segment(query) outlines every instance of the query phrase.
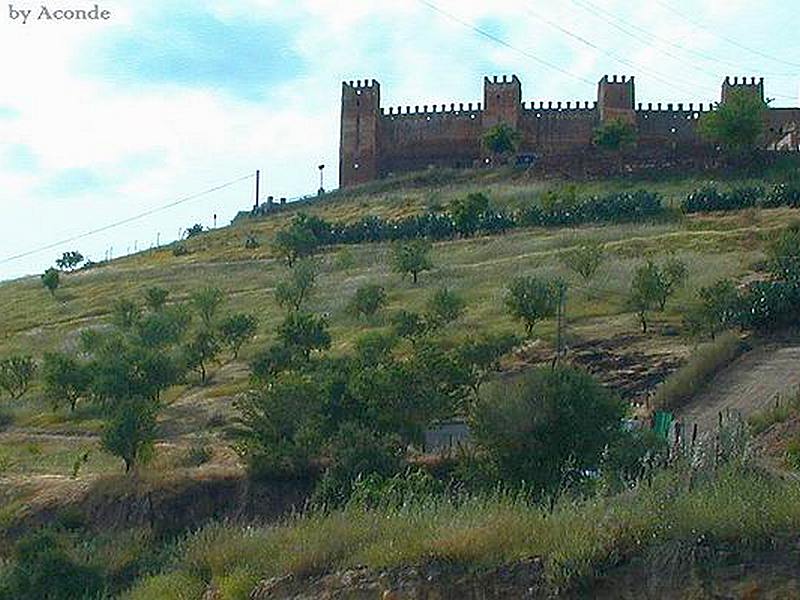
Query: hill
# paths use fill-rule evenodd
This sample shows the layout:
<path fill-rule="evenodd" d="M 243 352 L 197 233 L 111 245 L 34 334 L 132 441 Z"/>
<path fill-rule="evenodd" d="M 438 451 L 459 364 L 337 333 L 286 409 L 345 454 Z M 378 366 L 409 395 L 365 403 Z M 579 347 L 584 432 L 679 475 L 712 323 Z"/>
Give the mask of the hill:
<path fill-rule="evenodd" d="M 777 234 L 800 217 L 800 210 L 789 206 L 689 213 L 678 209 L 689 194 L 710 185 L 723 192 L 758 187 L 764 192 L 794 176 L 795 166 L 780 166 L 758 176 L 724 175 L 570 182 L 528 180 L 523 172 L 425 173 L 336 193 L 252 219 L 244 213 L 230 226 L 206 232 L 185 241 L 65 274 L 53 298 L 36 276 L 0 284 L 0 358 L 19 352 L 39 358 L 51 350 L 78 353 L 81 331 L 109 328 L 113 304 L 123 297 L 141 303 L 148 287 L 169 289 L 169 302 L 177 306 L 203 287 L 214 286 L 225 292 L 224 312 L 249 312 L 258 318 L 258 332 L 234 360 L 227 353 L 211 367 L 209 381 L 203 384 L 194 375 L 163 393 L 154 460 L 132 482 L 122 474 L 122 462 L 101 449 L 98 439 L 105 423 L 101 410 L 87 402 L 73 411 L 52 408 L 39 382 L 20 400 L 4 401 L 0 451 L 0 522 L 17 534 L 31 524 L 62 519 L 65 505 L 98 530 L 95 518 L 153 527 L 153 516 L 190 528 L 212 517 L 274 517 L 306 497 L 308 481 L 288 486 L 271 482 L 264 491 L 247 483 L 243 461 L 230 447 L 230 432 L 236 421 L 235 399 L 252 387 L 249 362 L 275 339 L 286 312 L 276 303 L 275 290 L 290 271 L 274 249 L 275 236 L 301 212 L 333 222 L 354 223 L 369 215 L 390 221 L 443 210 L 472 193 L 485 193 L 494 210 L 512 212 L 547 203 L 645 190 L 658 196 L 664 209 L 657 218 L 621 223 L 603 221 L 570 226 L 521 226 L 505 232 L 435 241 L 431 254 L 432 268 L 415 284 L 392 270 L 392 242 L 326 245 L 315 254 L 319 275 L 307 309 L 329 319 L 333 356 L 346 356 L 365 333 L 389 331 L 393 316 L 401 310 L 423 312 L 436 289 L 447 288 L 464 298 L 465 314 L 437 334 L 443 344 L 453 346 L 477 334 L 523 333 L 522 325 L 508 314 L 503 300 L 508 282 L 522 274 L 567 281 L 565 336 L 568 360 L 585 367 L 641 411 L 659 384 L 692 359 L 699 342 L 686 331 L 685 318 L 700 289 L 727 278 L 740 284 L 763 279 L 768 246 Z M 265 554 L 246 564 L 202 565 L 203 579 L 225 580 L 232 589 L 239 568 L 242 590 L 260 576 L 327 571 L 367 564 L 370 569 L 397 568 L 426 556 L 492 566 L 536 556 L 562 556 L 556 541 L 530 546 L 522 540 L 469 550 L 474 531 L 487 527 L 523 528 L 547 518 L 536 510 L 528 514 L 502 498 L 490 500 L 495 525 L 481 524 L 479 505 L 458 515 L 467 525 L 451 531 L 443 525 L 454 508 L 442 503 L 424 516 L 400 514 L 398 523 L 418 522 L 431 530 L 433 549 L 422 544 L 392 556 L 393 534 L 376 533 L 371 537 L 336 529 L 336 515 L 321 523 L 315 515 L 264 534 L 270 536 L 303 536 L 315 526 L 332 527 L 331 537 L 344 536 L 341 548 L 319 549 L 317 538 L 303 538 L 309 553 L 295 552 L 296 565 Z M 647 258 L 660 265 L 673 258 L 687 266 L 686 282 L 668 299 L 664 311 L 654 311 L 648 333 L 642 333 L 628 296 L 634 274 Z M 606 545 L 629 545 L 659 526 L 631 508 L 620 521 L 608 526 L 620 536 L 590 538 L 588 548 L 564 550 L 563 561 L 582 561 L 586 569 L 607 560 Z M 555 319 L 547 319 L 535 328 L 535 335 L 503 358 L 498 378 L 503 382 L 551 360 L 557 331 Z M 374 317 L 355 317 L 348 308 L 356 289 L 367 283 L 381 284 L 388 304 Z M 586 244 L 605 254 L 596 275 L 587 283 L 567 268 L 564 258 Z M 191 544 L 211 544 L 222 557 L 226 542 L 239 553 L 240 534 L 211 529 Z M 697 492 L 690 490 L 665 511 L 678 511 L 719 491 L 711 484 Z M 759 475 L 736 473 L 719 485 L 759 488 Z M 599 507 L 590 504 L 564 508 L 563 518 L 584 521 Z M 178 581 L 197 582 L 197 572 L 181 568 L 165 579 L 163 591 Z M 798 493 L 791 485 L 762 500 L 783 516 L 778 496 Z M 548 570 L 547 585 L 557 585 L 558 575 Z M 714 533 L 726 527 L 722 521 L 707 525 Z M 683 533 L 665 541 L 684 541 Z M 740 518 L 731 507 L 731 523 Z M 259 512 L 258 499 L 268 498 Z M 150 537 L 140 547 L 151 548 Z"/>

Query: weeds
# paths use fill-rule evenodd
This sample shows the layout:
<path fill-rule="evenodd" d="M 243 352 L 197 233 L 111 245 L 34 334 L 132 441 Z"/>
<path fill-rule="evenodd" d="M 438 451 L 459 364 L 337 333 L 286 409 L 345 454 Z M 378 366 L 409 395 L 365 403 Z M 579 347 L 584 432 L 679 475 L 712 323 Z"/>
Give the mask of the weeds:
<path fill-rule="evenodd" d="M 661 409 L 678 409 L 686 404 L 708 384 L 715 374 L 735 359 L 744 349 L 743 343 L 738 336 L 731 332 L 727 332 L 718 336 L 716 340 L 699 346 L 690 357 L 687 363 L 670 376 L 656 391 L 653 401 L 654 407 Z"/>

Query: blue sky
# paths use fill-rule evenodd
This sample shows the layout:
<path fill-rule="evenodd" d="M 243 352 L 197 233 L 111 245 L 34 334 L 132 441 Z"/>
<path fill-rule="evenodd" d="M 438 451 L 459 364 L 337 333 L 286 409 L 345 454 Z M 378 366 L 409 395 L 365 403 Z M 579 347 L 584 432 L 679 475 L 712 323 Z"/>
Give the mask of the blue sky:
<path fill-rule="evenodd" d="M 180 230 L 196 222 L 211 226 L 214 213 L 222 224 L 253 203 L 251 180 L 98 235 L 12 261 L 8 257 L 121 220 L 261 169 L 265 194 L 293 197 L 315 190 L 318 165 L 325 162 L 328 188 L 336 185 L 340 81 L 373 77 L 381 82 L 384 106 L 480 101 L 483 75 L 516 73 L 522 80 L 525 100 L 594 100 L 596 83 L 604 73 L 636 75 L 638 102 L 710 102 L 718 99 L 720 82 L 727 75 L 765 76 L 768 95 L 776 106 L 799 105 L 800 49 L 794 24 L 797 7 L 785 0 L 654 0 L 647 3 L 623 0 L 517 0 L 287 1 L 261 0 L 117 0 L 98 3 L 112 12 L 111 20 L 98 23 L 21 23 L 8 20 L 7 7 L 0 11 L 0 79 L 0 196 L 6 221 L 0 241 L 0 280 L 44 270 L 64 250 L 78 249 L 97 261 L 113 248 L 113 255 L 176 238 Z M 82 2 L 50 0 L 50 7 L 75 7 Z M 36 8 L 37 2 L 17 0 L 16 8 Z"/>

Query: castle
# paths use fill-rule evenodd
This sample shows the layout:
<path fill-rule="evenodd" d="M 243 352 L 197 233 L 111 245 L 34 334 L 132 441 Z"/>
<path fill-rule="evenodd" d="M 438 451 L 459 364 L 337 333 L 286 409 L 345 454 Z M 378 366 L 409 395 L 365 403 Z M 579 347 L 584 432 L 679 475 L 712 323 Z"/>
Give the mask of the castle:
<path fill-rule="evenodd" d="M 562 153 L 591 146 L 594 128 L 611 119 L 622 119 L 636 126 L 638 147 L 665 147 L 675 150 L 703 145 L 696 128 L 698 120 L 703 113 L 712 110 L 712 104 L 636 104 L 634 77 L 604 76 L 598 83 L 597 100 L 593 102 L 522 102 L 521 81 L 514 75 L 484 79 L 484 102 L 385 109 L 381 106 L 380 85 L 376 80 L 343 82 L 342 90 L 339 180 L 343 188 L 399 173 L 435 167 L 460 168 L 471 167 L 490 160 L 481 142 L 486 131 L 501 123 L 509 124 L 520 134 L 519 157 Z M 800 108 L 769 108 L 767 146 L 774 149 L 797 150 L 800 139 Z M 764 98 L 763 79 L 737 77 L 723 81 L 720 101 L 724 103 L 733 90 L 742 89 Z"/>

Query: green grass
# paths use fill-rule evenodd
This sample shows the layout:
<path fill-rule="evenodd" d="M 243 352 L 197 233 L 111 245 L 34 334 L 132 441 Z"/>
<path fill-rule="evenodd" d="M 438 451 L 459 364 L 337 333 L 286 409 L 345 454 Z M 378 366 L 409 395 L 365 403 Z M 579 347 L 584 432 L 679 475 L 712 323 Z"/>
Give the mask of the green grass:
<path fill-rule="evenodd" d="M 694 351 L 685 364 L 670 376 L 666 380 L 657 390 L 652 403 L 656 408 L 673 410 L 681 408 L 706 386 L 717 372 L 732 362 L 743 350 L 743 344 L 740 337 L 730 331 L 717 336 L 715 341 L 702 344 Z"/>
<path fill-rule="evenodd" d="M 229 598 L 247 598 L 255 580 L 292 573 L 301 576 L 363 565 L 376 570 L 441 561 L 482 569 L 535 556 L 543 558 L 546 578 L 554 587 L 572 586 L 594 576 L 610 561 L 678 541 L 693 543 L 699 538 L 737 543 L 741 546 L 763 542 L 776 535 L 797 530 L 800 525 L 800 483 L 778 480 L 751 469 L 731 468 L 688 489 L 679 477 L 665 473 L 653 485 L 613 497 L 561 503 L 552 513 L 519 497 L 499 494 L 489 498 L 474 498 L 456 503 L 440 499 L 394 509 L 365 510 L 354 508 L 328 513 L 311 513 L 271 527 L 240 527 L 222 524 L 211 525 L 186 539 L 177 561 L 154 579 L 144 579 L 129 597 L 144 598 L 144 591 L 166 580 L 190 578 L 200 587 L 221 585 L 237 592 Z"/>

